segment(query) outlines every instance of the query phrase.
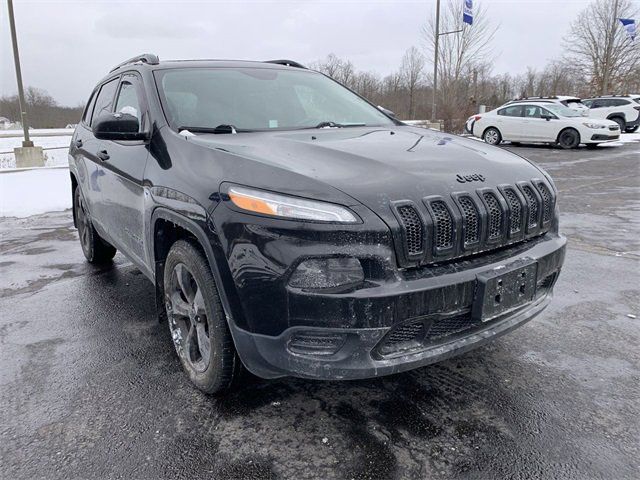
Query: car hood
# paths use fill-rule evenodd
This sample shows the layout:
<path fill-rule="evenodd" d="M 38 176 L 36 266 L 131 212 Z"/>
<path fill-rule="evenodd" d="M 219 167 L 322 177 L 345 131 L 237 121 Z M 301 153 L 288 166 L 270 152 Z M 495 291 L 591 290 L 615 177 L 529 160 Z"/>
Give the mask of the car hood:
<path fill-rule="evenodd" d="M 225 151 L 259 163 L 261 167 L 267 165 L 301 175 L 335 188 L 367 206 L 378 214 L 389 211 L 389 202 L 399 200 L 421 201 L 425 196 L 438 195 L 449 196 L 451 192 L 468 191 L 542 177 L 542 172 L 528 161 L 512 153 L 474 140 L 415 127 L 396 126 L 389 128 L 358 127 L 277 132 L 264 132 L 217 135 L 208 134 L 191 137 L 190 140 L 206 147 Z M 269 189 L 257 177 L 252 186 Z"/>

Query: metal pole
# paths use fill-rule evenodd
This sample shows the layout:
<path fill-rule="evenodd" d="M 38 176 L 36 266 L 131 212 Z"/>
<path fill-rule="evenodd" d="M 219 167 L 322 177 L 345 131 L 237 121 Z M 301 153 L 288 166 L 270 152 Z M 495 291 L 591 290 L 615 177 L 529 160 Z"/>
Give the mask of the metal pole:
<path fill-rule="evenodd" d="M 603 80 L 601 90 L 601 94 L 603 95 L 608 93 L 609 87 L 611 63 L 611 59 L 616 30 L 615 31 L 616 26 L 619 6 L 619 0 L 614 0 L 613 16 L 609 35 L 605 49 L 605 62 L 603 76 Z"/>
<path fill-rule="evenodd" d="M 32 147 L 34 142 L 31 142 L 29 137 L 28 124 L 22 79 L 19 57 L 14 15 L 13 8 L 13 0 L 8 0 L 8 5 L 10 28 L 12 40 L 14 61 L 17 80 L 19 100 L 19 104 L 24 135 L 24 140 L 21 145 L 24 147 Z"/>
<path fill-rule="evenodd" d="M 437 0 L 436 5 L 436 19 L 435 30 L 434 53 L 434 64 L 433 83 L 432 100 L 432 104 L 431 121 L 435 123 L 436 117 L 436 101 L 438 66 L 439 40 L 440 33 L 439 32 L 440 10 L 440 0 Z"/>

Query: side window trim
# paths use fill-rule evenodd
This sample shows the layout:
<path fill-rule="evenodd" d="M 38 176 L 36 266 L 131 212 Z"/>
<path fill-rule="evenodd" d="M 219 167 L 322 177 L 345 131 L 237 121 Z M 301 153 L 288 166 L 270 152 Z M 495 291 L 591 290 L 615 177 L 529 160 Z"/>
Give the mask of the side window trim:
<path fill-rule="evenodd" d="M 105 85 L 115 80 L 119 82 L 121 75 L 116 75 L 118 76 L 111 77 L 100 83 L 96 89 L 97 92 L 96 97 L 96 101 L 93 106 L 93 110 L 91 113 L 91 119 L 89 125 L 91 125 L 95 113 L 95 109 L 96 103 L 102 89 Z M 111 113 L 114 107 L 114 102 L 118 89 L 116 88 L 114 95 L 111 99 Z"/>
<path fill-rule="evenodd" d="M 95 88 L 92 92 L 83 112 L 80 123 L 84 126 L 89 127 L 91 123 L 91 119 L 93 114 L 93 109 L 95 105 L 95 102 L 98 96 L 99 88 Z"/>
<path fill-rule="evenodd" d="M 120 77 L 113 103 L 113 108 L 115 109 L 119 98 L 123 83 L 126 79 L 126 77 L 135 77 L 136 82 L 132 83 L 136 90 L 140 108 L 140 116 L 141 132 L 150 131 L 151 120 L 149 117 L 149 109 L 145 91 L 141 75 L 136 70 L 130 70 L 122 73 Z"/>

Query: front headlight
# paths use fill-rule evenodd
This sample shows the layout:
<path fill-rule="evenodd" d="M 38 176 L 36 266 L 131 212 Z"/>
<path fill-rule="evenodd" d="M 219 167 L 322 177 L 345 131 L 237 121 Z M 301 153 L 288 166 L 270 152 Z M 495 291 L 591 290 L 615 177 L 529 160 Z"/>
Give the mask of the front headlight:
<path fill-rule="evenodd" d="M 602 129 L 606 128 L 605 126 L 600 124 L 587 122 L 585 122 L 582 124 L 588 128 L 595 129 Z"/>
<path fill-rule="evenodd" d="M 228 195 L 235 206 L 251 212 L 286 218 L 329 222 L 348 223 L 359 223 L 359 219 L 350 211 L 344 207 L 326 202 L 310 200 L 238 186 L 229 187 Z"/>

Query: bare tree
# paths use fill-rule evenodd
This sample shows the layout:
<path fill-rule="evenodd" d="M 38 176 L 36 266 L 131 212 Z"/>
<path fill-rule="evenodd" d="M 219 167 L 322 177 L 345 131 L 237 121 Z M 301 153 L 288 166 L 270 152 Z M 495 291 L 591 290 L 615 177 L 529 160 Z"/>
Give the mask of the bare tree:
<path fill-rule="evenodd" d="M 351 87 L 355 71 L 354 66 L 351 61 L 341 59 L 331 52 L 325 59 L 311 64 L 310 67 L 329 76 L 339 82 L 347 86 Z"/>
<path fill-rule="evenodd" d="M 570 32 L 565 38 L 564 45 L 567 52 L 567 60 L 579 71 L 591 80 L 592 88 L 599 94 L 626 90 L 628 81 L 640 64 L 640 48 L 631 41 L 619 22 L 619 18 L 633 18 L 638 15 L 638 11 L 629 0 L 596 0 L 583 10 L 572 24 Z"/>
<path fill-rule="evenodd" d="M 420 84 L 424 76 L 425 58 L 416 47 L 412 47 L 405 52 L 400 69 L 400 76 L 404 85 L 408 92 L 408 97 L 409 101 L 408 110 L 409 118 L 413 120 L 415 113 L 415 101 L 416 89 Z"/>

